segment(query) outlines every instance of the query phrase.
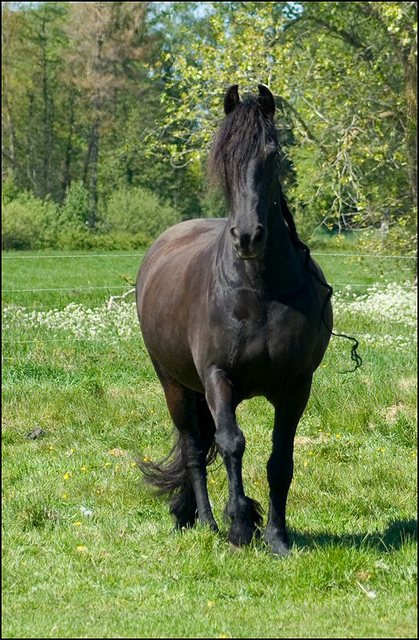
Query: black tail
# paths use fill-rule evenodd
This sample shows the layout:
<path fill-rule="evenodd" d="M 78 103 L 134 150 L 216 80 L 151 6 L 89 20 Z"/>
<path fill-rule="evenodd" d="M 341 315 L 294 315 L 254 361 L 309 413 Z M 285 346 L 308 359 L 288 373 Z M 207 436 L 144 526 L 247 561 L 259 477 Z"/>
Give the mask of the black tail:
<path fill-rule="evenodd" d="M 159 494 L 169 494 L 170 498 L 169 502 L 171 514 L 174 516 L 177 529 L 194 526 L 197 516 L 197 506 L 194 491 L 185 467 L 182 454 L 180 438 L 178 437 L 174 446 L 166 458 L 157 464 L 144 458 L 137 460 L 138 465 L 144 476 L 146 482 L 154 486 Z M 215 460 L 217 453 L 215 447 L 215 441 L 213 437 L 204 442 L 207 451 L 206 460 L 206 465 L 210 464 Z"/>
<path fill-rule="evenodd" d="M 164 459 L 159 462 L 155 462 L 143 457 L 137 459 L 137 464 L 143 474 L 145 481 L 156 488 L 157 494 L 167 494 L 171 495 L 178 490 L 183 490 L 190 484 L 184 463 L 182 454 L 180 437 L 178 437 L 174 445 L 169 453 Z M 217 453 L 215 446 L 215 440 L 212 438 L 210 442 L 205 443 L 207 451 L 206 458 L 206 464 L 207 466 L 215 460 Z"/>
<path fill-rule="evenodd" d="M 168 455 L 164 459 L 159 462 L 155 462 L 150 460 L 146 457 L 137 458 L 137 464 L 141 471 L 146 482 L 156 488 L 158 494 L 171 494 L 184 484 L 186 477 L 186 470 L 184 466 L 180 444 L 180 439 L 178 438 Z"/>

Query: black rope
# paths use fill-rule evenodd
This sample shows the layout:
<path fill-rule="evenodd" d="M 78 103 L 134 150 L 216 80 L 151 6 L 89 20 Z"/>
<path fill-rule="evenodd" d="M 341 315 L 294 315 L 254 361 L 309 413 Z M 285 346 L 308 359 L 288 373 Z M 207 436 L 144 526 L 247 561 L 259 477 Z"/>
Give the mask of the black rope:
<path fill-rule="evenodd" d="M 337 372 L 342 374 L 353 372 L 362 365 L 362 359 L 357 350 L 359 346 L 359 342 L 356 338 L 343 333 L 336 333 L 329 327 L 324 317 L 324 313 L 326 305 L 333 295 L 333 287 L 320 279 L 317 273 L 310 268 L 308 264 L 308 260 L 310 257 L 310 251 L 308 247 L 305 247 L 306 255 L 306 262 L 305 267 L 315 278 L 317 282 L 326 288 L 328 292 L 324 301 L 321 314 L 321 320 L 331 335 L 338 337 L 347 339 L 353 342 L 351 349 L 351 359 L 355 364 L 354 368 L 347 370 Z"/>

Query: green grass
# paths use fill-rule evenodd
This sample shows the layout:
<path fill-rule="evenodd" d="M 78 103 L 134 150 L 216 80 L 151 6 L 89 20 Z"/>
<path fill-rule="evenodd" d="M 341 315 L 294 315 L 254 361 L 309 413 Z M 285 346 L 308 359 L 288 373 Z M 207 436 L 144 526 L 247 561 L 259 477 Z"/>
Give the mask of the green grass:
<path fill-rule="evenodd" d="M 40 308 L 63 306 L 76 300 L 86 304 L 96 304 L 112 295 L 119 295 L 130 288 L 130 282 L 134 282 L 143 253 L 134 251 L 89 253 L 81 251 L 64 251 L 45 250 L 34 252 L 5 252 L 2 260 L 3 274 L 3 302 Z M 323 238 L 310 244 L 314 257 L 321 265 L 328 280 L 337 291 L 347 284 L 366 285 L 377 283 L 410 281 L 414 278 L 416 262 L 409 258 L 392 259 L 367 254 L 365 258 L 359 254 L 354 239 L 328 240 L 328 246 Z"/>
<path fill-rule="evenodd" d="M 117 341 L 73 339 L 63 331 L 54 334 L 44 327 L 9 327 L 3 335 L 3 637 L 355 637 L 416 637 L 416 346 L 411 341 L 412 329 L 400 323 L 342 314 L 338 329 L 360 337 L 363 366 L 355 374 L 338 374 L 349 365 L 349 343 L 334 338 L 315 379 L 312 394 L 296 438 L 294 479 L 287 506 L 293 550 L 289 559 L 273 558 L 260 541 L 243 550 L 232 551 L 226 541 L 227 525 L 221 518 L 227 495 L 225 472 L 218 458 L 208 472 L 209 491 L 221 532 L 218 536 L 201 527 L 175 535 L 165 501 L 155 497 L 143 483 L 133 458 L 141 453 L 157 460 L 167 453 L 172 441 L 172 428 L 159 384 L 138 334 Z M 3 293 L 3 303 L 33 308 L 63 307 L 70 302 L 98 305 L 117 290 L 76 291 L 76 286 L 124 286 L 123 275 L 135 278 L 140 257 L 22 259 L 4 254 L 3 289 L 75 287 L 71 292 Z M 237 413 L 248 442 L 243 465 L 247 493 L 267 507 L 266 463 L 270 450 L 272 407 L 258 397 L 241 405 Z M 331 282 L 406 281 L 406 274 L 394 268 L 393 262 L 317 256 Z M 403 337 L 408 346 L 378 345 L 361 339 L 365 332 Z M 25 436 L 39 426 L 46 434 L 32 441 Z M 388 273 L 378 274 L 380 262 Z"/>
<path fill-rule="evenodd" d="M 76 301 L 86 304 L 96 304 L 112 295 L 119 295 L 130 288 L 129 281 L 134 283 L 143 252 L 118 252 L 113 254 L 108 252 L 89 253 L 78 251 L 69 251 L 63 252 L 46 250 L 37 252 L 5 252 L 2 263 L 3 271 L 3 302 L 42 308 L 61 306 Z M 51 292 L 51 288 L 57 289 Z"/>

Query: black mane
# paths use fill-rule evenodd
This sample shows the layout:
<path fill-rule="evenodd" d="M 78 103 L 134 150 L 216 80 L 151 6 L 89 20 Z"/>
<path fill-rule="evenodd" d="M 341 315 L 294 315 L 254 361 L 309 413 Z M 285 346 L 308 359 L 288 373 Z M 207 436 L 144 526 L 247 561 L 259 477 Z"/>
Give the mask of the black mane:
<path fill-rule="evenodd" d="M 235 183 L 239 181 L 244 169 L 248 164 L 251 158 L 256 157 L 263 152 L 266 147 L 277 148 L 278 144 L 277 132 L 272 121 L 265 116 L 256 97 L 250 96 L 239 103 L 235 109 L 225 117 L 214 137 L 208 161 L 208 175 L 214 183 L 224 188 L 228 197 L 227 175 L 230 182 Z"/>

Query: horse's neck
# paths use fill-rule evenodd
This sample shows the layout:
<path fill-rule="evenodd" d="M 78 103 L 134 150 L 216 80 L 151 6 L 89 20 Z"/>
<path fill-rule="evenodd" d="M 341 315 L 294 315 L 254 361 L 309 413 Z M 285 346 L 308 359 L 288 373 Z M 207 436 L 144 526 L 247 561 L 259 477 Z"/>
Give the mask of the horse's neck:
<path fill-rule="evenodd" d="M 280 198 L 275 198 L 270 207 L 268 223 L 268 235 L 265 255 L 266 271 L 267 277 L 276 290 L 284 292 L 290 292 L 294 289 L 302 286 L 304 277 L 304 271 L 301 256 L 301 251 L 292 240 L 290 232 L 281 211 Z"/>
<path fill-rule="evenodd" d="M 267 243 L 265 255 L 267 277 L 270 281 L 268 287 L 280 293 L 291 293 L 303 285 L 305 277 L 305 270 L 302 263 L 301 250 L 297 245 L 296 241 L 292 239 L 292 233 L 285 220 L 290 214 L 278 179 L 276 176 L 272 182 L 269 200 L 270 202 L 268 216 Z"/>
<path fill-rule="evenodd" d="M 264 257 L 260 260 L 242 260 L 235 253 L 229 231 L 230 225 L 228 220 L 219 247 L 219 251 L 216 261 L 216 269 L 222 281 L 257 290 L 278 294 L 291 294 L 303 286 L 304 280 L 304 269 L 299 249 L 292 242 L 288 228 L 281 214 L 279 201 L 275 199 L 272 203 L 269 214 L 267 243 Z"/>

